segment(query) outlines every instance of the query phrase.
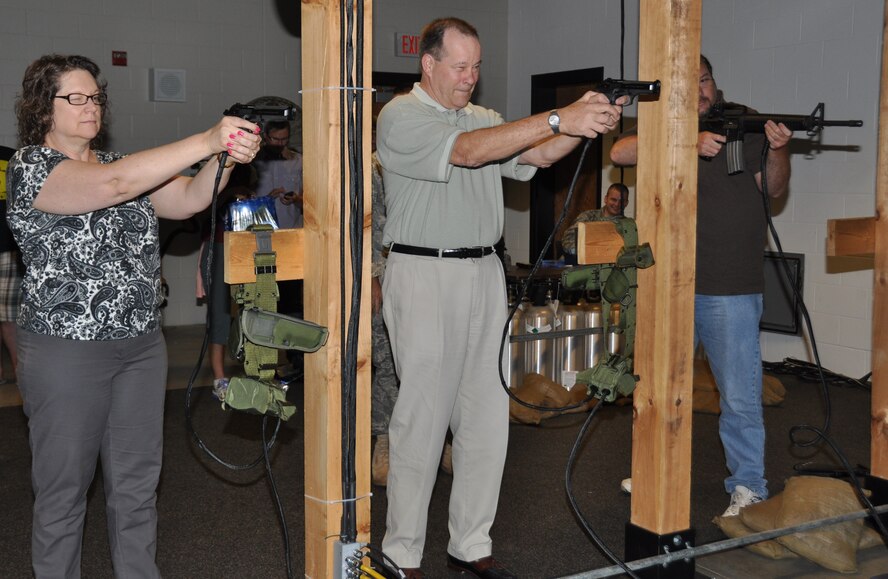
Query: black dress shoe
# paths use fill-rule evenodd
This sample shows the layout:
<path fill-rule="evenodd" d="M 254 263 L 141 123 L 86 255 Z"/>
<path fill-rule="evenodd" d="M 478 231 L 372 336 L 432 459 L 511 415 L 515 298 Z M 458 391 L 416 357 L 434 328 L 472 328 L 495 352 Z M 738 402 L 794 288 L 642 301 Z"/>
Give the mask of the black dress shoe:
<path fill-rule="evenodd" d="M 470 562 L 460 560 L 448 554 L 447 559 L 447 563 L 450 568 L 465 574 L 470 574 L 478 577 L 490 579 L 517 579 L 517 576 L 511 572 L 503 565 L 491 556 L 486 557 Z"/>

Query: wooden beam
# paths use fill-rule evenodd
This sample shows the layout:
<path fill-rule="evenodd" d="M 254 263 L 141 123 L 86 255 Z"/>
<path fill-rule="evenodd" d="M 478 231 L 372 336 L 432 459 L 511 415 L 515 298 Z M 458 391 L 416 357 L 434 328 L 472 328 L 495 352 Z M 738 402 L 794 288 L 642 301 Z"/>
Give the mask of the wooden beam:
<path fill-rule="evenodd" d="M 357 422 L 353 430 L 346 429 L 341 418 L 341 391 L 343 340 L 341 327 L 347 327 L 352 281 L 350 262 L 345 264 L 345 306 L 341 309 L 340 247 L 340 212 L 349 205 L 341 202 L 342 185 L 350 180 L 350 167 L 342 157 L 341 110 L 340 48 L 341 10 L 349 0 L 302 0 L 302 58 L 304 173 L 304 238 L 305 318 L 329 328 L 328 344 L 318 352 L 305 357 L 305 573 L 306 577 L 322 578 L 339 576 L 332 549 L 340 536 L 343 493 L 342 486 L 341 449 L 343 435 L 356 435 L 356 517 L 359 542 L 370 542 L 370 484 L 369 467 L 370 445 L 370 224 L 371 220 L 370 163 L 371 91 L 358 91 L 364 124 L 357 138 L 364 143 L 359 179 L 364 183 L 363 208 L 364 229 L 357 388 Z M 372 0 L 356 0 L 363 8 L 363 78 L 355 79 L 354 84 L 372 87 Z M 351 256 L 345 242 L 346 261 Z"/>
<path fill-rule="evenodd" d="M 255 235 L 250 232 L 224 232 L 224 254 L 225 258 L 224 279 L 226 284 L 241 284 L 254 282 L 256 278 L 254 266 L 254 254 L 257 249 Z M 304 229 L 284 229 L 274 231 L 272 235 L 272 249 L 277 255 L 276 263 L 277 267 L 276 278 L 278 281 L 303 279 L 303 255 Z"/>
<path fill-rule="evenodd" d="M 615 263 L 619 251 L 624 247 L 624 241 L 612 222 L 602 221 L 595 222 L 583 222 L 578 224 L 577 233 L 577 256 L 579 264 L 596 264 Z"/>
<path fill-rule="evenodd" d="M 876 197 L 876 215 L 874 225 L 874 277 L 872 325 L 873 329 L 872 352 L 872 389 L 871 474 L 888 480 L 888 165 L 888 99 L 888 21 L 883 17 L 883 47 L 881 80 Z M 888 18 L 888 2 L 884 10 Z"/>
<path fill-rule="evenodd" d="M 871 217 L 859 218 L 832 219 L 827 221 L 827 257 L 873 257 L 875 244 L 875 218 Z"/>
<path fill-rule="evenodd" d="M 695 270 L 698 118 L 697 114 L 701 15 L 701 0 L 640 0 L 639 79 L 662 81 L 659 101 L 638 103 L 637 222 L 640 243 L 650 242 L 656 265 L 638 272 L 638 302 L 635 367 L 640 378 L 634 397 L 635 418 L 633 427 L 631 523 L 659 535 L 687 530 L 690 524 L 690 493 L 694 292 Z"/>

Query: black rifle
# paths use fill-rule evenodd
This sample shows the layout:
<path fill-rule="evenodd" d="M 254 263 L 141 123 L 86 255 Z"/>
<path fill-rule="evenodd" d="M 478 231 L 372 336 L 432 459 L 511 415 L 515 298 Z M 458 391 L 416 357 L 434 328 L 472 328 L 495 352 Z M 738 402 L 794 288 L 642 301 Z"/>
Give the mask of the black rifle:
<path fill-rule="evenodd" d="M 766 122 L 770 120 L 777 124 L 782 123 L 791 130 L 796 131 L 805 130 L 808 136 L 816 136 L 824 127 L 831 126 L 862 127 L 863 122 L 859 120 L 828 121 L 824 119 L 824 103 L 819 103 L 810 115 L 791 115 L 750 113 L 748 108 L 742 105 L 722 103 L 712 109 L 709 114 L 699 119 L 699 132 L 708 131 L 726 136 L 726 151 L 729 176 L 743 172 L 743 161 L 742 146 L 745 133 L 763 133 Z"/>
<path fill-rule="evenodd" d="M 616 104 L 616 100 L 622 96 L 629 96 L 629 101 L 626 105 L 632 104 L 635 98 L 641 96 L 653 96 L 658 97 L 660 92 L 660 80 L 653 81 L 627 80 L 607 78 L 595 85 L 595 90 L 607 96 L 611 104 Z"/>
<path fill-rule="evenodd" d="M 257 124 L 261 124 L 266 121 L 289 121 L 293 119 L 295 114 L 295 108 L 291 106 L 283 107 L 258 107 L 236 103 L 223 112 L 224 116 L 236 116 Z"/>

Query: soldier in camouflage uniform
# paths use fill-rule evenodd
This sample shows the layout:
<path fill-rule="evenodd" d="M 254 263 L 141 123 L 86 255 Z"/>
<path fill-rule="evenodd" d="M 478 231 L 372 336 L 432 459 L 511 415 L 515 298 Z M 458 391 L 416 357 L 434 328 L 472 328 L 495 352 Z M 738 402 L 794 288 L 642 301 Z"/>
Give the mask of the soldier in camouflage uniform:
<path fill-rule="evenodd" d="M 567 255 L 576 256 L 577 250 L 577 232 L 579 223 L 613 219 L 622 215 L 628 195 L 628 189 L 623 183 L 614 183 L 607 190 L 602 207 L 598 209 L 584 211 L 577 216 L 573 223 L 564 233 L 561 240 L 562 250 Z"/>
<path fill-rule="evenodd" d="M 373 484 L 385 486 L 388 470 L 388 434 L 389 422 L 398 394 L 399 385 L 387 332 L 383 320 L 381 283 L 385 268 L 385 257 L 382 239 L 386 216 L 383 183 L 379 164 L 375 152 L 372 157 L 372 283 L 371 287 L 372 299 L 372 365 L 373 363 L 371 418 L 371 433 L 377 437 L 372 455 L 371 470 Z"/>

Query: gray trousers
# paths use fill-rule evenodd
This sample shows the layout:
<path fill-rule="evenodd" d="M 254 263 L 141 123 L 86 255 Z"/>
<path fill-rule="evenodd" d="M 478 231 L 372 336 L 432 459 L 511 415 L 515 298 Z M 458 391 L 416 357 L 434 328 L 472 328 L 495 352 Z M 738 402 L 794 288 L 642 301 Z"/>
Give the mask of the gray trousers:
<path fill-rule="evenodd" d="M 156 489 L 161 471 L 163 418 L 167 362 L 165 341 L 161 332 L 126 340 L 84 341 L 55 338 L 18 329 L 18 382 L 28 419 L 32 457 L 32 482 L 35 498 L 32 533 L 32 565 L 36 579 L 80 578 L 81 549 L 87 493 L 95 474 L 97 459 L 102 458 L 109 541 L 115 578 L 160 578 L 156 560 Z"/>
<path fill-rule="evenodd" d="M 478 259 L 458 259 L 419 257 L 390 253 L 383 286 L 383 310 L 401 386 L 389 426 L 389 461 L 387 529 L 382 544 L 383 551 L 401 567 L 419 567 L 423 554 L 430 499 L 448 426 L 453 433 L 453 483 L 450 497 L 448 553 L 467 562 L 492 554 L 492 543 L 489 532 L 495 516 L 508 443 L 508 398 L 499 381 L 501 333 L 507 316 L 505 279 L 500 259 L 494 254 Z"/>

